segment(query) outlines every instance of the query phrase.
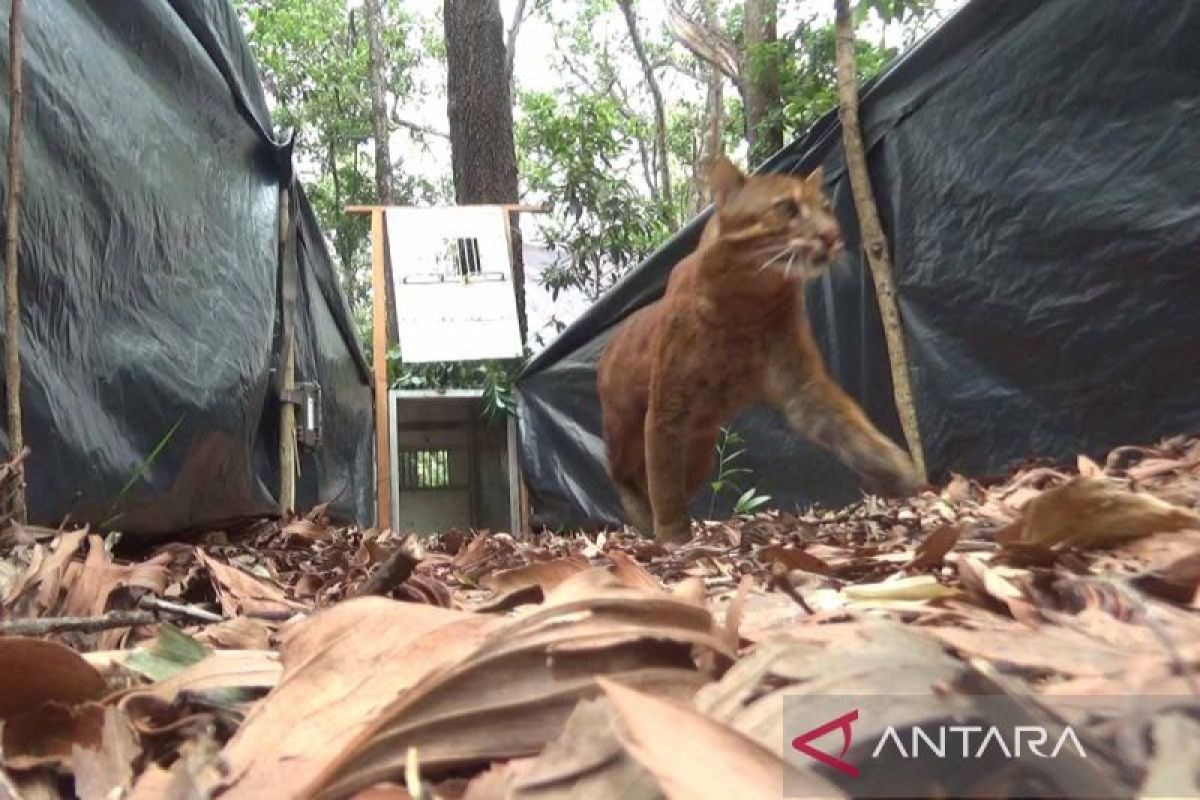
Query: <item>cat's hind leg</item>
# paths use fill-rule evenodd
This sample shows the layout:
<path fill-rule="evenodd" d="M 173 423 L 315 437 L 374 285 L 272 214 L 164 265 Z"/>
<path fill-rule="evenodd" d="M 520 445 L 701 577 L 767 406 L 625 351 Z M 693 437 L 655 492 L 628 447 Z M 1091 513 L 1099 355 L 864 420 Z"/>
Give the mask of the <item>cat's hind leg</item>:
<path fill-rule="evenodd" d="M 619 494 L 624 511 L 626 523 L 638 532 L 648 536 L 654 533 L 653 517 L 649 501 L 642 491 L 633 487 L 618 482 L 615 484 Z"/>

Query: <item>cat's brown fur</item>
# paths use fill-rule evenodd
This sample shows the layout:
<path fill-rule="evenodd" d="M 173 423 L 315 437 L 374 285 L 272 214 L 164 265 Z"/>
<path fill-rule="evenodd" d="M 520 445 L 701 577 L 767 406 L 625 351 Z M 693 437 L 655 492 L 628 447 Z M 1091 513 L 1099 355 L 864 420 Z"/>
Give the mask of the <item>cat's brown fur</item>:
<path fill-rule="evenodd" d="M 663 298 L 633 314 L 618 330 L 599 363 L 598 380 L 610 473 L 620 493 L 630 524 L 663 540 L 686 540 L 690 532 L 686 503 L 713 470 L 714 450 L 721 426 L 744 407 L 761 400 L 777 408 L 795 431 L 830 450 L 872 489 L 889 494 L 909 493 L 918 487 L 912 463 L 902 450 L 876 430 L 859 407 L 828 375 L 812 334 L 803 306 L 803 277 L 818 275 L 841 254 L 840 231 L 824 199 L 820 170 L 807 178 L 776 175 L 745 177 L 724 158 L 715 165 L 710 176 L 716 209 L 695 252 L 673 269 Z"/>

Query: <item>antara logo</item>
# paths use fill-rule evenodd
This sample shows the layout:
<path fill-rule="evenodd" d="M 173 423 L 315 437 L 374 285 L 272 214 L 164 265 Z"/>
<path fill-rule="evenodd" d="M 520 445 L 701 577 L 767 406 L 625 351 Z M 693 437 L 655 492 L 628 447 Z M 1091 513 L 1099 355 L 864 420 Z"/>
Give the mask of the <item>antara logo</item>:
<path fill-rule="evenodd" d="M 989 752 L 1001 753 L 1008 758 L 1020 758 L 1026 752 L 1041 758 L 1055 758 L 1069 744 L 1081 758 L 1087 758 L 1087 754 L 1071 726 L 1064 727 L 1050 753 L 1042 750 L 1052 739 L 1049 731 L 1043 726 L 1014 726 L 1011 736 L 1006 737 L 997 726 L 961 725 L 940 725 L 928 727 L 912 726 L 904 738 L 894 726 L 888 726 L 876 744 L 871 754 L 873 760 L 888 748 L 906 759 L 913 759 L 923 756 L 945 758 L 948 753 L 961 752 L 961 757 L 979 759 Z M 859 769 L 844 759 L 852 743 L 852 724 L 859 719 L 859 710 L 855 709 L 810 730 L 793 739 L 790 745 L 797 751 L 852 778 L 859 777 Z M 814 747 L 811 743 L 836 730 L 842 733 L 842 751 L 836 757 Z M 972 734 L 981 734 L 976 747 L 972 747 Z M 956 738 L 961 744 L 961 748 L 951 748 Z"/>
<path fill-rule="evenodd" d="M 961 757 L 979 759 L 991 750 L 998 751 L 1008 758 L 1021 758 L 1023 753 L 1023 744 L 1028 752 L 1040 758 L 1055 758 L 1068 742 L 1072 745 L 1080 757 L 1087 758 L 1087 754 L 1072 728 L 1068 726 L 1064 728 L 1051 752 L 1047 753 L 1041 750 L 1051 738 L 1050 733 L 1043 726 L 1015 726 L 1012 736 L 1006 738 L 997 726 L 954 725 L 932 727 L 933 736 L 920 726 L 913 726 L 910 731 L 909 750 L 905 749 L 904 742 L 894 727 L 889 726 L 877 744 L 871 758 L 876 758 L 890 742 L 898 754 L 905 758 L 916 758 L 922 755 L 922 746 L 933 756 L 944 758 L 955 736 L 961 741 Z M 971 749 L 971 736 L 976 733 L 983 734 L 976 749 Z"/>
<path fill-rule="evenodd" d="M 859 771 L 855 766 L 843 760 L 852 743 L 851 723 L 858 719 L 859 713 L 857 709 L 810 730 L 792 740 L 792 748 L 828 766 L 838 770 L 851 777 L 858 777 Z M 836 729 L 841 729 L 843 737 L 843 746 L 839 756 L 835 757 L 816 749 L 809 744 L 812 740 L 820 738 Z"/>

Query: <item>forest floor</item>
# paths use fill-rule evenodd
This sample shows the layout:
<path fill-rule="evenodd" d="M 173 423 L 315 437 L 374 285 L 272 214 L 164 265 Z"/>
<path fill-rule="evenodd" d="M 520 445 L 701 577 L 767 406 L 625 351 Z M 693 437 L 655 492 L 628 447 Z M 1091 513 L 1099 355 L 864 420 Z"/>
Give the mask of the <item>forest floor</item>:
<path fill-rule="evenodd" d="M 945 487 L 902 502 L 868 497 L 848 509 L 793 515 L 770 512 L 732 521 L 697 523 L 692 543 L 668 550 L 631 533 L 516 536 L 486 532 L 419 537 L 333 527 L 318 509 L 303 518 L 259 524 L 236 537 L 219 532 L 153 549 L 138 560 L 115 558 L 99 535 L 14 526 L 0 535 L 1 797 L 266 798 L 669 798 L 885 795 L 1200 796 L 1200 439 L 1176 438 L 1154 446 L 1118 448 L 1101 464 L 1082 457 L 1071 470 L 1032 465 L 988 486 L 956 476 Z M 937 762 L 902 777 L 871 753 L 882 731 L 940 719 L 990 718 L 998 697 L 1010 723 L 1059 731 L 1069 726 L 1077 740 L 1038 777 L 1030 759 L 1010 759 L 1003 769 Z"/>

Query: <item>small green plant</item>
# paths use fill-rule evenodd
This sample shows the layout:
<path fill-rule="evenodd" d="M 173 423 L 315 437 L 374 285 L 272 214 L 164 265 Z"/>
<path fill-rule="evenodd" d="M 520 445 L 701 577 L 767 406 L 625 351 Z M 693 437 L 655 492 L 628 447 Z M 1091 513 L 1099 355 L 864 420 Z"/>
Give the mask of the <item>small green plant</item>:
<path fill-rule="evenodd" d="M 138 466 L 111 503 L 109 510 L 110 514 L 117 509 L 123 499 L 138 481 L 142 479 L 173 437 L 185 419 L 181 416 L 159 441 L 143 461 Z M 118 512 L 102 522 L 101 527 L 106 528 L 122 516 L 122 513 Z"/>
<path fill-rule="evenodd" d="M 739 433 L 723 427 L 716 448 L 718 463 L 718 475 L 711 483 L 712 495 L 710 500 L 709 517 L 714 515 L 717 496 L 727 490 L 737 492 L 739 496 L 732 513 L 736 516 L 744 516 L 752 513 L 770 500 L 770 496 L 758 494 L 754 486 L 743 490 L 735 478 L 739 476 L 752 476 L 752 470 L 737 465 L 738 460 L 745 454 L 744 440 Z"/>

